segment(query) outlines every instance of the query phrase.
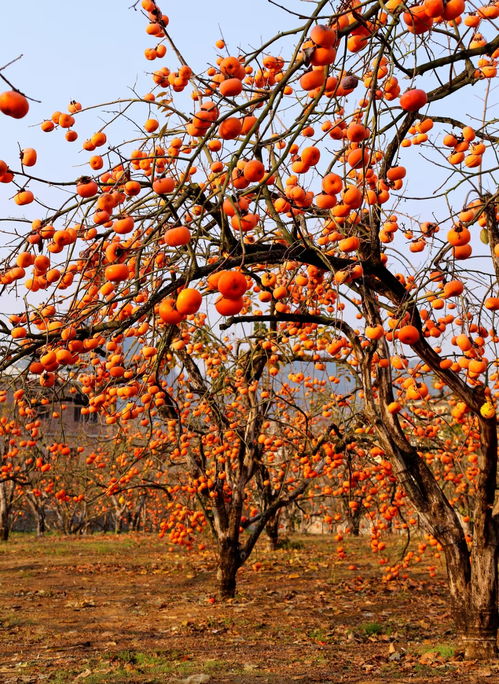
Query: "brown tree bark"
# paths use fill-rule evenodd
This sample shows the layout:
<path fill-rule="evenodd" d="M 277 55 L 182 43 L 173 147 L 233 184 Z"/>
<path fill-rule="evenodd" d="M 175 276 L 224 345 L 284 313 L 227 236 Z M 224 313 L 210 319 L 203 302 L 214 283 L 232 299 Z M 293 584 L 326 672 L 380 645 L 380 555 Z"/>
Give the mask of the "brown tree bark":
<path fill-rule="evenodd" d="M 497 637 L 499 622 L 497 605 L 498 595 L 498 579 L 497 574 L 498 550 L 496 544 L 483 547 L 475 543 L 470 556 L 467 548 L 446 547 L 445 552 L 452 611 L 456 629 L 462 641 L 466 659 L 476 659 L 485 660 L 495 657 L 497 653 Z"/>
<path fill-rule="evenodd" d="M 220 595 L 223 600 L 235 598 L 236 590 L 236 582 L 237 572 L 242 563 L 239 551 L 239 541 L 226 536 L 219 544 L 219 563 L 217 577 L 219 585 L 219 589 Z"/>
<path fill-rule="evenodd" d="M 277 550 L 279 546 L 279 512 L 277 512 L 275 516 L 269 520 L 265 528 L 265 530 L 269 543 L 271 550 Z"/>
<path fill-rule="evenodd" d="M 10 533 L 12 498 L 12 492 L 13 486 L 11 482 L 0 482 L 0 541 L 8 541 Z"/>

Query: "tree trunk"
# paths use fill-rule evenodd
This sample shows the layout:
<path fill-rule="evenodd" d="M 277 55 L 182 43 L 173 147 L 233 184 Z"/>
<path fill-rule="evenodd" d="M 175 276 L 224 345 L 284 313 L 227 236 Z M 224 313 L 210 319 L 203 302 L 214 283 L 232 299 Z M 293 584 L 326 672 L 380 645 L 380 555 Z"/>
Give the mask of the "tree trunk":
<path fill-rule="evenodd" d="M 42 508 L 36 510 L 36 527 L 37 525 L 36 533 L 38 537 L 43 536 L 46 531 L 46 527 L 45 510 Z"/>
<path fill-rule="evenodd" d="M 498 571 L 497 567 L 499 555 L 497 546 L 491 544 L 480 548 L 474 548 L 470 557 L 467 549 L 446 548 L 446 556 L 452 611 L 457 631 L 463 645 L 466 659 L 488 660 L 497 656 L 497 639 L 499 623 L 498 602 Z"/>
<path fill-rule="evenodd" d="M 114 526 L 114 533 L 117 534 L 121 534 L 121 533 L 123 529 L 123 522 L 121 514 L 116 511 L 115 513 Z"/>
<path fill-rule="evenodd" d="M 2 515 L 0 519 L 0 540 L 3 541 L 8 541 L 10 532 L 10 527 L 8 521 L 9 520 L 6 520 L 4 515 Z"/>
<path fill-rule="evenodd" d="M 7 541 L 9 537 L 10 529 L 10 507 L 6 490 L 7 486 L 7 483 L 3 482 L 0 485 L 0 541 Z"/>
<path fill-rule="evenodd" d="M 140 513 L 141 513 L 140 509 L 133 515 L 132 520 L 131 527 L 132 531 L 137 532 L 140 530 L 140 524 L 141 520 Z"/>
<path fill-rule="evenodd" d="M 223 600 L 234 598 L 236 590 L 236 580 L 237 572 L 241 564 L 238 547 L 238 542 L 228 539 L 221 541 L 219 548 L 219 565 L 217 574 L 217 578 L 219 583 L 219 592 Z"/>
<path fill-rule="evenodd" d="M 349 526 L 351 530 L 351 534 L 356 537 L 358 537 L 360 533 L 360 529 L 361 515 L 356 512 L 352 512 L 349 516 Z"/>
<path fill-rule="evenodd" d="M 269 542 L 271 550 L 277 550 L 279 543 L 279 511 L 269 521 L 265 527 L 265 531 L 268 537 Z"/>

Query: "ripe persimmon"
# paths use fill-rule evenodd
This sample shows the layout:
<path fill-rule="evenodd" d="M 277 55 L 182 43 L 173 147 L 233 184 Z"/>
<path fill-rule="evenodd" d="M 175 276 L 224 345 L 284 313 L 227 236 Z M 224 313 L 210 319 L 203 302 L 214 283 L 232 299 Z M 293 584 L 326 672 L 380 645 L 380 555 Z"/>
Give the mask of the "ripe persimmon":
<path fill-rule="evenodd" d="M 341 251 L 347 252 L 354 251 L 358 249 L 360 245 L 360 239 L 356 236 L 352 236 L 339 240 L 338 246 Z"/>
<path fill-rule="evenodd" d="M 30 252 L 21 252 L 16 258 L 16 263 L 19 267 L 23 268 L 27 268 L 27 267 L 32 265 L 35 261 L 35 256 Z"/>
<path fill-rule="evenodd" d="M 337 53 L 335 47 L 319 47 L 319 46 L 314 49 L 310 59 L 310 64 L 316 67 L 331 65 L 334 61 Z"/>
<path fill-rule="evenodd" d="M 155 179 L 152 184 L 152 187 L 155 193 L 160 194 L 168 194 L 172 193 L 176 185 L 175 179 L 171 177 L 164 176 Z"/>
<path fill-rule="evenodd" d="M 118 234 L 126 234 L 130 233 L 133 229 L 135 224 L 133 217 L 129 216 L 122 216 L 114 222 L 112 227 L 114 231 Z"/>
<path fill-rule="evenodd" d="M 145 121 L 143 126 L 145 131 L 149 133 L 151 133 L 155 131 L 159 128 L 159 121 L 156 119 L 150 118 Z"/>
<path fill-rule="evenodd" d="M 217 288 L 223 297 L 231 299 L 238 299 L 245 293 L 248 287 L 246 278 L 240 271 L 223 271 L 217 281 Z"/>
<path fill-rule="evenodd" d="M 24 148 L 21 153 L 21 163 L 25 166 L 31 167 L 35 165 L 37 160 L 37 153 L 35 149 L 31 148 Z"/>
<path fill-rule="evenodd" d="M 4 114 L 17 119 L 23 118 L 29 112 L 29 103 L 26 97 L 17 91 L 11 90 L 12 91 L 7 91 L 0 94 L 0 111 Z"/>
<path fill-rule="evenodd" d="M 241 135 L 247 135 L 255 127 L 258 122 L 258 120 L 255 116 L 251 115 L 246 115 L 242 120 Z"/>
<path fill-rule="evenodd" d="M 98 190 L 98 185 L 94 180 L 89 177 L 81 177 L 77 182 L 76 191 L 79 196 L 83 198 L 88 198 L 92 197 L 97 194 Z"/>
<path fill-rule="evenodd" d="M 22 190 L 15 195 L 14 200 L 17 205 L 24 205 L 32 203 L 34 200 L 34 195 L 32 191 L 28 190 Z"/>
<path fill-rule="evenodd" d="M 262 162 L 258 160 L 251 160 L 246 163 L 244 167 L 243 174 L 247 181 L 254 182 L 259 182 L 264 177 L 265 173 L 265 168 Z"/>
<path fill-rule="evenodd" d="M 129 270 L 127 264 L 113 264 L 106 267 L 104 272 L 104 276 L 108 281 L 115 282 L 120 282 L 128 279 L 129 275 Z"/>
<path fill-rule="evenodd" d="M 317 207 L 321 209 L 331 209 L 336 205 L 337 201 L 336 196 L 323 193 L 314 196 L 314 202 Z"/>
<path fill-rule="evenodd" d="M 444 5 L 444 0 L 424 0 L 423 5 L 425 13 L 430 17 L 435 18 L 441 17 L 443 14 L 445 3 Z"/>
<path fill-rule="evenodd" d="M 348 139 L 352 142 L 360 142 L 367 139 L 370 135 L 369 129 L 359 123 L 354 122 L 349 125 L 346 130 L 346 134 Z"/>
<path fill-rule="evenodd" d="M 12 329 L 10 334 L 13 339 L 22 339 L 26 337 L 27 335 L 27 331 L 25 327 L 22 326 L 18 326 Z"/>
<path fill-rule="evenodd" d="M 40 376 L 39 381 L 41 386 L 45 388 L 52 387 L 54 386 L 56 381 L 56 377 L 55 373 L 51 372 L 44 371 Z M 51 467 L 49 463 L 42 466 L 41 471 L 46 472 Z"/>
<path fill-rule="evenodd" d="M 41 130 L 45 132 L 50 132 L 54 130 L 55 126 L 55 125 L 52 121 L 48 120 L 44 121 L 40 124 L 40 126 Z"/>
<path fill-rule="evenodd" d="M 226 97 L 231 97 L 239 95 L 242 91 L 243 87 L 242 81 L 238 78 L 231 78 L 225 80 L 220 83 L 219 90 L 220 94 Z"/>
<path fill-rule="evenodd" d="M 105 144 L 107 140 L 107 138 L 106 134 L 102 131 L 98 131 L 91 136 L 91 141 L 94 146 L 97 147 L 101 146 Z"/>
<path fill-rule="evenodd" d="M 453 247 L 453 255 L 456 260 L 463 260 L 468 258 L 472 253 L 472 248 L 470 244 L 463 244 L 465 245 L 460 245 Z"/>
<path fill-rule="evenodd" d="M 400 328 L 397 335 L 398 339 L 405 344 L 412 345 L 416 343 L 420 338 L 420 334 L 417 328 L 413 325 L 405 325 Z"/>
<path fill-rule="evenodd" d="M 399 101 L 402 109 L 409 112 L 413 112 L 417 111 L 427 104 L 428 100 L 426 92 L 420 89 L 411 89 L 402 94 Z"/>
<path fill-rule="evenodd" d="M 186 288 L 181 290 L 176 299 L 176 308 L 179 313 L 187 315 L 196 313 L 200 308 L 202 301 L 201 293 L 196 288 Z"/>
<path fill-rule="evenodd" d="M 68 111 L 72 114 L 82 110 L 82 106 L 81 103 L 75 100 L 71 100 L 68 106 Z"/>
<path fill-rule="evenodd" d="M 453 297 L 461 295 L 464 291 L 464 285 L 462 281 L 458 280 L 452 280 L 445 284 L 443 290 L 443 296 L 446 298 Z"/>
<path fill-rule="evenodd" d="M 185 226 L 179 226 L 167 230 L 164 235 L 165 242 L 168 246 L 175 247 L 182 246 L 186 244 L 190 241 L 191 237 L 191 233 L 189 229 Z"/>
<path fill-rule="evenodd" d="M 216 310 L 222 315 L 225 316 L 237 315 L 240 312 L 244 305 L 243 297 L 235 297 L 229 298 L 222 296 L 216 300 L 215 305 Z"/>
<path fill-rule="evenodd" d="M 74 117 L 70 114 L 66 113 L 60 113 L 59 117 L 58 118 L 57 123 L 61 128 L 65 128 L 68 129 L 72 127 L 74 125 L 75 121 Z"/>
<path fill-rule="evenodd" d="M 307 167 L 311 167 L 317 165 L 320 159 L 320 151 L 318 147 L 314 146 L 310 146 L 303 149 L 300 154 L 301 158 L 303 162 Z"/>
<path fill-rule="evenodd" d="M 93 155 L 89 160 L 89 166 L 94 170 L 98 170 L 102 168 L 103 168 L 104 162 L 102 156 L 98 155 Z"/>
<path fill-rule="evenodd" d="M 225 75 L 231 77 L 237 77 L 244 78 L 245 74 L 244 68 L 241 63 L 237 58 L 233 56 L 229 56 L 221 60 L 220 65 L 220 71 Z"/>
<path fill-rule="evenodd" d="M 368 339 L 373 340 L 377 340 L 384 336 L 384 330 L 382 325 L 379 324 L 374 326 L 366 326 L 365 330 L 365 334 Z"/>
<path fill-rule="evenodd" d="M 455 225 L 447 234 L 447 240 L 453 247 L 459 246 L 466 245 L 470 242 L 471 238 L 471 234 L 469 230 L 464 226 L 460 225 Z"/>
<path fill-rule="evenodd" d="M 342 190 L 343 186 L 343 181 L 341 177 L 337 174 L 333 173 L 329 173 L 323 178 L 322 183 L 322 187 L 325 193 L 330 195 L 336 194 Z"/>
<path fill-rule="evenodd" d="M 300 85 L 303 90 L 310 91 L 320 87 L 325 83 L 325 74 L 323 68 L 317 68 L 303 74 L 300 80 Z"/>
<path fill-rule="evenodd" d="M 370 162 L 371 158 L 370 151 L 364 148 L 358 148 L 353 150 L 348 154 L 347 158 L 347 162 L 350 167 L 354 169 L 362 168 L 367 166 Z"/>
<path fill-rule="evenodd" d="M 160 317 L 163 322 L 168 324 L 177 325 L 185 319 L 185 315 L 179 312 L 175 307 L 175 301 L 170 298 L 165 298 L 160 304 L 158 308 L 158 312 Z"/>
<path fill-rule="evenodd" d="M 446 0 L 444 3 L 444 8 L 441 16 L 447 21 L 451 21 L 458 18 L 464 12 L 465 6 L 465 0 Z"/>
<path fill-rule="evenodd" d="M 411 7 L 405 12 L 403 14 L 403 19 L 406 24 L 409 31 L 410 32 L 416 35 L 424 33 L 430 30 L 434 21 L 427 13 L 424 5 L 416 5 Z"/>
<path fill-rule="evenodd" d="M 337 40 L 337 34 L 334 28 L 319 24 L 314 26 L 310 33 L 310 37 L 313 42 L 317 45 L 321 47 L 326 48 L 335 47 Z"/>
<path fill-rule="evenodd" d="M 387 178 L 391 181 L 399 180 L 403 179 L 406 175 L 406 171 L 405 167 L 401 166 L 395 166 L 388 169 L 386 174 Z"/>
<path fill-rule="evenodd" d="M 225 140 L 231 140 L 237 138 L 241 134 L 242 128 L 242 122 L 239 118 L 233 117 L 229 117 L 222 122 L 219 127 L 218 132 L 219 137 Z"/>
<path fill-rule="evenodd" d="M 249 213 L 244 215 L 234 215 L 231 219 L 231 225 L 234 229 L 239 230 L 242 232 L 246 232 L 251 230 L 256 227 L 259 221 L 260 217 L 258 215 Z"/>
<path fill-rule="evenodd" d="M 351 209 L 357 209 L 361 206 L 363 197 L 361 191 L 358 187 L 351 185 L 346 186 L 342 194 L 342 198 L 345 205 L 346 205 Z"/>

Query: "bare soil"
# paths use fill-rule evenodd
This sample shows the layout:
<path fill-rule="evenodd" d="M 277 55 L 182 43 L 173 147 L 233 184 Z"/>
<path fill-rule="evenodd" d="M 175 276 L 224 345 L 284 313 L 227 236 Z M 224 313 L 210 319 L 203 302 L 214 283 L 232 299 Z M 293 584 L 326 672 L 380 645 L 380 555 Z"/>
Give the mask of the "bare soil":
<path fill-rule="evenodd" d="M 170 549 L 154 535 L 124 535 L 37 539 L 28 535 L 17 535 L 0 547 L 0 684 L 81 682 L 85 684 L 196 682 L 195 674 L 214 684 L 347 683 L 482 684 L 499 682 L 499 662 L 484 664 L 463 661 L 449 615 L 443 570 L 432 580 L 423 568 L 413 571 L 409 579 L 383 584 L 377 558 L 370 553 L 368 539 L 352 540 L 346 561 L 336 561 L 331 540 L 326 537 L 300 537 L 284 549 L 272 552 L 263 545 L 240 572 L 237 599 L 224 604 L 216 596 L 214 558 L 210 552 L 192 553 Z M 358 567 L 353 571 L 347 569 L 352 562 Z"/>

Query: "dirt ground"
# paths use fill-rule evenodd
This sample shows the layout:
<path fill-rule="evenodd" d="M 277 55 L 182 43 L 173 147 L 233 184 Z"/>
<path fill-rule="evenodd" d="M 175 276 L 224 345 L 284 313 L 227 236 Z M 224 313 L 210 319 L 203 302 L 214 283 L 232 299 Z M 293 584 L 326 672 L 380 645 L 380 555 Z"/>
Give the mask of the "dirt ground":
<path fill-rule="evenodd" d="M 299 537 L 282 550 L 271 552 L 262 547 L 240 572 L 238 598 L 224 605 L 217 600 L 214 582 L 214 559 L 208 551 L 196 557 L 184 551 L 171 550 L 154 535 L 96 535 L 84 538 L 48 537 L 40 540 L 19 534 L 0 547 L 0 683 L 5 684 L 41 682 L 94 684 L 178 682 L 224 684 L 334 683 L 381 684 L 396 682 L 451 684 L 499 683 L 499 662 L 486 665 L 463 661 L 450 620 L 442 571 L 432 580 L 423 568 L 399 583 L 382 583 L 376 557 L 369 552 L 367 540 L 353 540 L 347 560 L 335 561 L 332 542 L 326 537 Z M 353 572 L 346 567 L 353 562 L 359 567 Z"/>

